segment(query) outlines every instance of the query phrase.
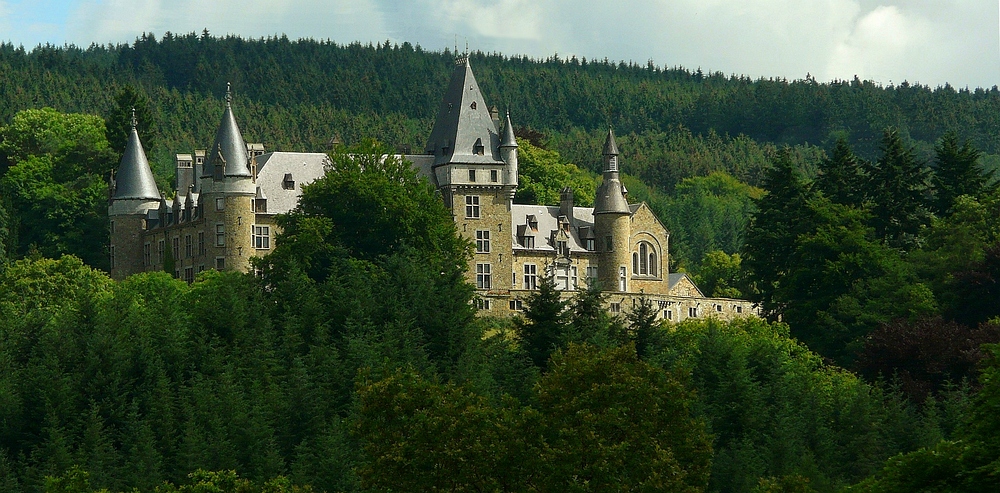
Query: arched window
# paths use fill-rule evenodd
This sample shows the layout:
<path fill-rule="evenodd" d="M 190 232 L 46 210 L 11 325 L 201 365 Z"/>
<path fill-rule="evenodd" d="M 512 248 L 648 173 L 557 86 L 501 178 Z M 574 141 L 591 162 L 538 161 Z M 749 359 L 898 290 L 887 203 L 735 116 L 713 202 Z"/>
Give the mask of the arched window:
<path fill-rule="evenodd" d="M 637 251 L 633 252 L 633 270 L 635 275 L 650 276 L 656 276 L 658 272 L 657 255 L 655 247 L 649 243 L 644 241 L 638 243 Z"/>

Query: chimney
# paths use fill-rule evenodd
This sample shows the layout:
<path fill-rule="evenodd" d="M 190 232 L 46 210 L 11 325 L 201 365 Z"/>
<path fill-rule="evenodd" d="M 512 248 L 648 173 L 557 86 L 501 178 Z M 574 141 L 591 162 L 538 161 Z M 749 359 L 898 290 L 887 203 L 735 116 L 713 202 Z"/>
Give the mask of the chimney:
<path fill-rule="evenodd" d="M 574 199 L 573 190 L 567 186 L 560 191 L 560 214 L 566 217 L 571 227 L 573 224 L 573 217 Z"/>
<path fill-rule="evenodd" d="M 495 128 L 500 129 L 501 127 L 501 123 L 499 115 L 498 109 L 494 104 L 489 110 L 490 116 L 494 124 Z"/>

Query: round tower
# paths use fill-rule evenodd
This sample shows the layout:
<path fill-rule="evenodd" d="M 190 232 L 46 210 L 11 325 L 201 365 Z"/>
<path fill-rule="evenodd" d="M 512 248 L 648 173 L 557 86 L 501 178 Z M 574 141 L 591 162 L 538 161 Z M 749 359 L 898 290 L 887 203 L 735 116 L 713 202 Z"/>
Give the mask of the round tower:
<path fill-rule="evenodd" d="M 209 266 L 221 270 L 249 271 L 252 252 L 252 229 L 255 219 L 253 200 L 256 193 L 256 186 L 250 168 L 250 158 L 247 147 L 232 111 L 232 96 L 227 84 L 226 106 L 212 147 L 208 150 L 200 197 L 202 214 L 205 219 L 205 235 L 211 239 L 207 248 Z"/>
<path fill-rule="evenodd" d="M 604 164 L 603 181 L 597 192 L 594 210 L 594 225 L 598 258 L 598 278 L 603 290 L 624 292 L 629 290 L 628 281 L 631 275 L 629 243 L 630 231 L 630 211 L 625 196 L 624 188 L 619 178 L 618 158 L 619 153 L 612 130 L 609 129 L 603 152 Z"/>
<path fill-rule="evenodd" d="M 161 197 L 158 190 L 136 129 L 137 124 L 133 110 L 129 137 L 121 162 L 111 183 L 111 197 L 108 211 L 110 240 L 109 248 L 111 275 L 114 279 L 121 279 L 145 269 L 145 262 L 143 236 L 146 229 L 146 216 L 148 211 L 159 207 Z"/>

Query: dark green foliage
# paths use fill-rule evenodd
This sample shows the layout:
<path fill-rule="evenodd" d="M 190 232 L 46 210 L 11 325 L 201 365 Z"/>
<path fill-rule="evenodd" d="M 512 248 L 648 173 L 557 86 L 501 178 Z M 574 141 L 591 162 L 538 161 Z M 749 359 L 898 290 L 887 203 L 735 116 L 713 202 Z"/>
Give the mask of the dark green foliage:
<path fill-rule="evenodd" d="M 520 142 L 518 152 L 518 170 L 519 182 L 515 199 L 517 203 L 530 204 L 559 205 L 561 189 L 569 187 L 574 191 L 574 202 L 576 206 L 592 206 L 596 194 L 597 182 L 595 177 L 571 163 L 564 163 L 558 152 L 537 147 L 527 142 Z"/>
<path fill-rule="evenodd" d="M 551 354 L 564 344 L 568 323 L 565 316 L 566 302 L 561 299 L 561 292 L 555 288 L 554 281 L 551 276 L 541 276 L 538 282 L 538 289 L 530 293 L 524 300 L 524 308 L 523 317 L 517 321 L 516 329 L 519 341 L 536 367 L 545 368 Z"/>
<path fill-rule="evenodd" d="M 629 312 L 628 316 L 629 328 L 628 326 L 629 335 L 634 345 L 638 358 L 643 359 L 649 357 L 657 338 L 660 334 L 661 325 L 656 321 L 658 314 L 658 308 L 654 306 L 652 300 L 646 297 L 641 297 L 637 305 Z"/>
<path fill-rule="evenodd" d="M 134 112 L 136 128 L 144 147 L 150 149 L 157 145 L 157 121 L 153 114 L 152 101 L 133 85 L 126 85 L 118 91 L 114 98 L 114 106 L 105 118 L 107 129 L 107 136 L 111 147 L 119 156 L 124 152 L 132 125 Z"/>
<path fill-rule="evenodd" d="M 955 201 L 959 196 L 966 195 L 977 197 L 987 190 L 993 178 L 993 172 L 987 172 L 982 169 L 979 163 L 981 152 L 972 146 L 968 139 L 960 144 L 958 135 L 954 130 L 944 134 L 934 147 L 936 155 L 933 181 L 936 197 L 935 212 L 940 215 L 947 215 L 952 212 Z"/>
<path fill-rule="evenodd" d="M 838 138 L 830 156 L 820 162 L 820 173 L 814 182 L 815 187 L 834 203 L 860 208 L 865 204 L 866 177 L 864 169 L 870 166 L 863 162 L 856 156 L 845 138 Z"/>
<path fill-rule="evenodd" d="M 887 128 L 884 133 L 882 141 L 882 155 L 876 162 L 869 165 L 867 185 L 864 192 L 870 203 L 871 220 L 876 236 L 896 248 L 911 249 L 918 244 L 917 238 L 921 227 L 930 223 L 929 174 L 923 163 L 916 157 L 914 149 L 905 144 L 898 130 L 894 128 Z"/>
<path fill-rule="evenodd" d="M 567 350 L 554 353 L 550 370 L 533 389 L 538 408 L 521 406 L 509 398 L 495 405 L 459 386 L 433 384 L 411 372 L 399 371 L 385 379 L 360 383 L 355 431 L 362 442 L 365 460 L 359 471 L 363 487 L 377 491 L 409 491 L 435 489 L 458 491 L 703 491 L 708 479 L 711 447 L 702 422 L 691 418 L 691 395 L 674 376 L 638 360 L 631 348 L 599 349 L 592 346 L 571 344 Z"/>
<path fill-rule="evenodd" d="M 665 333 L 664 342 L 652 361 L 666 368 L 688 372 L 698 400 L 696 407 L 709 424 L 709 429 L 714 436 L 714 454 L 709 491 L 748 492 L 760 487 L 760 479 L 800 476 L 808 480 L 809 486 L 819 491 L 834 491 L 875 471 L 881 458 L 928 443 L 913 437 L 914 412 L 847 371 L 824 364 L 821 357 L 789 337 L 788 326 L 752 318 L 725 323 L 711 320 L 682 322 Z"/>
<path fill-rule="evenodd" d="M 765 194 L 757 201 L 757 210 L 752 217 L 746 233 L 746 238 L 743 248 L 743 264 L 747 270 L 747 290 L 743 293 L 761 305 L 765 315 L 772 318 L 782 313 L 787 303 L 778 293 L 791 269 L 788 261 L 795 251 L 798 237 L 811 229 L 812 220 L 808 202 L 812 194 L 793 165 L 788 150 L 784 150 L 778 156 L 772 167 L 768 168 L 764 183 Z"/>

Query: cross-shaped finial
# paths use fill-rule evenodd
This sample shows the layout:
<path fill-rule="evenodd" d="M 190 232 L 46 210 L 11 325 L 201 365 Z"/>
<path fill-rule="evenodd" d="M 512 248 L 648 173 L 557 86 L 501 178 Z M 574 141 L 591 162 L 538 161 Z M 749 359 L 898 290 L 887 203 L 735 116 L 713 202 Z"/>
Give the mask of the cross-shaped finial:
<path fill-rule="evenodd" d="M 137 126 L 136 111 L 134 107 L 132 107 L 131 110 L 131 118 L 130 123 L 131 121 L 131 126 L 134 130 Z"/>
<path fill-rule="evenodd" d="M 225 96 L 227 106 L 231 105 L 232 98 L 231 91 L 231 85 L 228 81 L 227 83 L 226 98 Z"/>

